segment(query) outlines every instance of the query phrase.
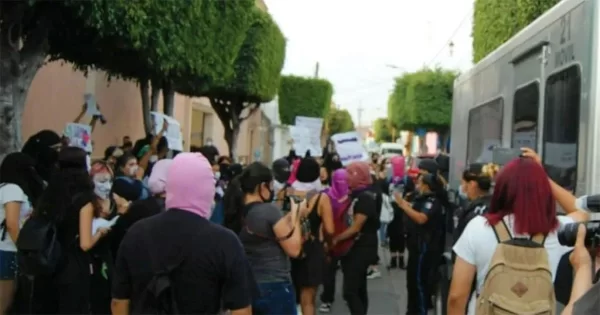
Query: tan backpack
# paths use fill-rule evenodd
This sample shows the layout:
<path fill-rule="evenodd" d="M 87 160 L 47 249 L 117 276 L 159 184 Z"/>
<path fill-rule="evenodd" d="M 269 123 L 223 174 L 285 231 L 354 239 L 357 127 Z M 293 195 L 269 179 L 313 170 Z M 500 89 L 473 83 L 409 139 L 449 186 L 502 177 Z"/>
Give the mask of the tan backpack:
<path fill-rule="evenodd" d="M 512 237 L 506 225 L 503 220 L 494 226 L 494 231 L 498 240 L 498 244 L 490 263 L 483 287 L 477 299 L 476 315 L 556 315 L 556 301 L 551 271 L 549 266 L 547 253 L 544 247 L 545 236 L 540 234 L 528 239 L 517 239 Z"/>

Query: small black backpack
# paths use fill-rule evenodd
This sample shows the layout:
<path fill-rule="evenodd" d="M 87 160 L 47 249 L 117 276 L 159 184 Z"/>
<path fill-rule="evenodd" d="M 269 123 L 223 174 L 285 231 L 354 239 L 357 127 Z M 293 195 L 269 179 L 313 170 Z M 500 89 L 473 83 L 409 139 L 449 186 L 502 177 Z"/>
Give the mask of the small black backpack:
<path fill-rule="evenodd" d="M 164 266 L 160 262 L 160 256 L 147 235 L 147 239 L 146 243 L 151 254 L 150 262 L 152 266 L 153 274 L 149 282 L 142 292 L 139 300 L 135 302 L 132 308 L 132 314 L 180 314 L 175 295 L 174 289 L 171 280 L 171 275 L 182 263 L 182 261 L 171 265 Z M 146 233 L 150 233 L 148 230 Z"/>
<path fill-rule="evenodd" d="M 55 222 L 43 216 L 33 216 L 28 219 L 20 230 L 16 245 L 17 249 L 17 260 L 20 272 L 29 276 L 48 275 L 54 273 L 61 257 L 61 246 L 57 238 L 57 230 Z"/>

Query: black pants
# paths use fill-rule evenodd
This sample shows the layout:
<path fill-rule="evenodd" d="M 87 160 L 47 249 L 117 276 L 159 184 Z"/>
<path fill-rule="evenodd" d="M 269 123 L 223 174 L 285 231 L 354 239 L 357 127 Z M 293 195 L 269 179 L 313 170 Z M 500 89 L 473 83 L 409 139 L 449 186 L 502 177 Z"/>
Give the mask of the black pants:
<path fill-rule="evenodd" d="M 375 253 L 372 248 L 366 247 L 354 247 L 341 260 L 343 276 L 343 296 L 348 306 L 351 315 L 363 315 L 367 314 L 368 307 L 367 274 L 368 267 L 372 264 L 375 256 Z"/>
<path fill-rule="evenodd" d="M 432 306 L 430 289 L 431 289 L 430 277 L 431 275 L 431 261 L 432 253 L 427 249 L 428 244 L 421 244 L 421 246 L 414 244 L 410 244 L 408 247 L 408 260 L 406 276 L 407 286 L 407 314 L 411 314 L 427 315 L 427 311 Z"/>
<path fill-rule="evenodd" d="M 337 257 L 331 257 L 330 262 L 326 266 L 323 283 L 323 289 L 322 293 L 320 297 L 322 303 L 333 303 L 335 294 L 336 286 L 336 276 L 340 259 Z"/>

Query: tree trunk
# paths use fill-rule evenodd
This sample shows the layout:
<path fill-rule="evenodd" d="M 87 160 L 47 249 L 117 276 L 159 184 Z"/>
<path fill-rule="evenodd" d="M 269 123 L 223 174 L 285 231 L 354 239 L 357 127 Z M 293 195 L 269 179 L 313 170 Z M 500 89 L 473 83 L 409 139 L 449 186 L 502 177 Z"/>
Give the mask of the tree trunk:
<path fill-rule="evenodd" d="M 143 121 L 144 125 L 144 129 L 145 135 L 153 134 L 153 125 L 152 118 L 150 114 L 150 94 L 149 90 L 150 86 L 148 79 L 141 79 L 139 83 L 140 90 L 142 102 Z"/>
<path fill-rule="evenodd" d="M 168 81 L 170 80 L 165 80 L 163 84 L 163 90 L 162 88 L 163 96 L 163 110 L 164 114 L 168 116 L 173 117 L 174 113 L 174 105 L 175 93 L 172 82 Z"/>
<path fill-rule="evenodd" d="M 153 113 L 158 111 L 158 104 L 161 88 L 160 90 L 161 85 L 159 80 L 152 80 L 151 83 L 151 105 L 150 109 Z"/>
<path fill-rule="evenodd" d="M 3 23 L 3 28 L 0 28 L 0 151 L 0 162 L 8 153 L 19 151 L 22 145 L 22 117 L 28 90 L 38 70 L 43 64 L 48 51 L 47 38 L 47 20 L 41 20 L 35 28 L 29 32 L 19 48 L 23 36 L 16 24 Z"/>
<path fill-rule="evenodd" d="M 224 137 L 229 149 L 229 157 L 234 160 L 236 159 L 237 152 L 237 143 L 240 130 L 240 125 L 238 124 L 231 128 L 224 128 Z"/>

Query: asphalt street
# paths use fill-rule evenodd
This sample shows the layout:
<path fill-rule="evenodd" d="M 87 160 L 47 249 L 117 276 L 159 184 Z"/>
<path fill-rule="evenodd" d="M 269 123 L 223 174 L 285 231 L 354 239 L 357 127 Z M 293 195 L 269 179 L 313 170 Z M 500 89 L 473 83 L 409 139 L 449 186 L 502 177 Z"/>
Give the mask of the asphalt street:
<path fill-rule="evenodd" d="M 369 305 L 368 314 L 373 315 L 405 314 L 406 310 L 406 274 L 404 270 L 396 269 L 388 270 L 384 267 L 380 266 L 381 278 L 368 279 Z M 336 315 L 348 315 L 348 309 L 341 295 L 342 283 L 342 272 L 338 270 L 335 300 L 330 313 Z M 317 307 L 321 305 L 319 295 L 317 297 Z"/>

